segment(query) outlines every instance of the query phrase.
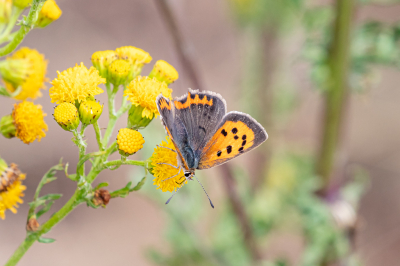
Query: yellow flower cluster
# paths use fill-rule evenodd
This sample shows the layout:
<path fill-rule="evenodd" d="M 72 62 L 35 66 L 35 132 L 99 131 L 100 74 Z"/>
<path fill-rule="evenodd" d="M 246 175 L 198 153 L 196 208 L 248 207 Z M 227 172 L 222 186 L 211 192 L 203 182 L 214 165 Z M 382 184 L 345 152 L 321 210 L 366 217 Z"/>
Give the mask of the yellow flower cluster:
<path fill-rule="evenodd" d="M 124 46 L 116 49 L 116 53 L 117 53 L 119 58 L 128 60 L 133 64 L 143 65 L 151 62 L 152 58 L 149 53 L 148 53 L 143 50 L 142 49 L 131 46 Z"/>
<path fill-rule="evenodd" d="M 54 0 L 47 0 L 44 4 L 39 14 L 38 21 L 37 19 L 36 25 L 40 27 L 45 27 L 51 23 L 52 22 L 56 20 L 62 15 L 62 11 Z"/>
<path fill-rule="evenodd" d="M 102 89 L 98 87 L 98 85 L 106 82 L 106 79 L 100 77 L 97 69 L 93 67 L 89 69 L 86 68 L 82 62 L 80 65 L 77 65 L 62 72 L 57 72 L 59 76 L 50 83 L 54 86 L 50 88 L 50 94 L 51 102 L 59 104 L 64 102 L 68 102 L 75 103 L 75 101 L 80 103 L 85 100 L 90 96 L 94 96 L 104 92 Z"/>
<path fill-rule="evenodd" d="M 54 113 L 53 115 L 55 120 L 63 129 L 68 131 L 76 129 L 80 123 L 78 111 L 75 105 L 71 103 L 64 102 L 59 105 L 55 108 Z"/>
<path fill-rule="evenodd" d="M 152 172 L 155 178 L 153 181 L 153 185 L 155 185 L 164 192 L 168 191 L 171 192 L 177 189 L 187 183 L 187 181 L 184 175 L 184 171 L 181 169 L 176 169 L 170 165 L 178 166 L 177 155 L 175 147 L 171 140 L 167 136 L 167 141 L 162 141 L 161 145 L 156 147 L 151 158 Z"/>
<path fill-rule="evenodd" d="M 15 213 L 17 212 L 16 207 L 17 209 L 18 205 L 23 203 L 22 197 L 24 196 L 23 192 L 27 187 L 23 186 L 21 180 L 25 180 L 25 175 L 20 172 L 16 164 L 11 164 L 11 167 L 1 167 L 0 176 L 0 218 L 5 220 L 5 211 L 9 210 Z M 0 158 L 0 164 L 5 164 L 5 162 Z"/>
<path fill-rule="evenodd" d="M 44 83 L 47 79 L 45 78 L 47 67 L 47 62 L 44 58 L 44 56 L 34 49 L 23 47 L 5 60 L 5 68 L 0 69 L 6 87 L 10 92 L 14 92 L 20 85 L 22 90 L 15 98 L 18 100 L 25 100 L 29 98 L 35 99 L 41 96 L 40 89 L 44 89 Z"/>
<path fill-rule="evenodd" d="M 154 115 L 156 118 L 159 114 L 156 103 L 156 99 L 158 95 L 163 94 L 166 98 L 171 98 L 172 90 L 168 88 L 165 82 L 160 82 L 155 78 L 143 77 L 139 76 L 132 81 L 128 86 L 124 93 L 124 96 L 127 96 L 131 103 L 135 106 L 140 106 L 144 108 L 142 113 L 142 117 L 146 117 L 152 119 Z"/>
<path fill-rule="evenodd" d="M 145 143 L 144 139 L 140 132 L 136 130 L 131 129 L 127 128 L 123 128 L 119 130 L 117 137 L 117 142 L 119 150 L 124 154 L 122 155 L 131 155 L 143 148 L 143 144 Z"/>
<path fill-rule="evenodd" d="M 44 117 L 47 115 L 42 111 L 41 105 L 35 105 L 31 102 L 25 101 L 18 104 L 14 104 L 14 109 L 12 113 L 12 117 L 16 128 L 16 133 L 15 135 L 25 143 L 28 144 L 36 140 L 40 141 L 42 137 L 46 137 L 45 131 L 49 130 L 47 125 L 44 121 Z"/>
<path fill-rule="evenodd" d="M 149 75 L 149 77 L 154 77 L 159 80 L 162 81 L 167 82 L 165 83 L 169 84 L 173 82 L 178 79 L 179 76 L 178 73 L 174 67 L 165 61 L 163 60 L 158 60 L 155 64 L 153 69 Z"/>

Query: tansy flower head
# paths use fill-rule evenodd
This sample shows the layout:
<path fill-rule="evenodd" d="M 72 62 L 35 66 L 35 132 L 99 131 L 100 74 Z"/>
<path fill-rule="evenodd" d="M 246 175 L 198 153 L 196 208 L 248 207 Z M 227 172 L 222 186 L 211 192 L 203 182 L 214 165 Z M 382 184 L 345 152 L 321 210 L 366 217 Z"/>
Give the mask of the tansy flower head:
<path fill-rule="evenodd" d="M 118 56 L 116 52 L 112 50 L 107 50 L 105 51 L 98 51 L 94 53 L 93 54 L 91 58 L 92 63 L 94 67 L 98 70 L 101 77 L 106 78 L 108 77 L 108 68 L 111 63 L 118 58 Z"/>
<path fill-rule="evenodd" d="M 20 138 L 24 143 L 28 144 L 36 140 L 40 141 L 42 137 L 45 137 L 45 133 L 48 129 L 47 125 L 44 121 L 45 113 L 43 113 L 41 105 L 35 105 L 31 102 L 25 101 L 18 104 L 14 104 L 14 109 L 12 113 L 12 117 L 16 128 L 16 137 Z"/>
<path fill-rule="evenodd" d="M 104 106 L 95 101 L 84 101 L 86 102 L 82 102 L 79 108 L 79 113 L 80 119 L 82 123 L 87 125 L 96 123 L 102 113 L 103 107 Z"/>
<path fill-rule="evenodd" d="M 128 98 L 134 106 L 140 106 L 144 108 L 142 112 L 142 117 L 146 117 L 151 119 L 155 116 L 156 118 L 159 114 L 156 104 L 156 100 L 157 96 L 161 93 L 167 98 L 171 98 L 172 90 L 167 87 L 166 83 L 158 81 L 154 78 L 144 77 L 139 76 L 132 81 L 128 86 L 124 93 L 124 96 L 128 96 Z"/>
<path fill-rule="evenodd" d="M 46 80 L 47 61 L 45 60 L 44 56 L 34 49 L 23 47 L 17 51 L 10 57 L 0 64 L 0 71 L 6 87 L 10 92 L 14 92 L 20 85 L 23 90 L 14 98 L 20 100 L 25 100 L 28 98 L 34 99 L 41 96 L 40 89 L 44 89 L 44 83 Z"/>
<path fill-rule="evenodd" d="M 184 171 L 181 169 L 176 169 L 170 165 L 178 166 L 177 155 L 175 151 L 175 147 L 171 140 L 167 136 L 167 142 L 162 141 L 161 145 L 156 147 L 151 158 L 152 172 L 155 178 L 152 183 L 157 186 L 157 189 L 160 189 L 164 192 L 168 191 L 171 192 L 178 188 L 187 183 L 187 181 L 184 175 Z"/>
<path fill-rule="evenodd" d="M 98 87 L 99 84 L 107 82 L 105 78 L 100 77 L 97 69 L 91 66 L 88 70 L 82 63 L 79 65 L 77 65 L 62 72 L 57 72 L 59 76 L 50 83 L 54 86 L 50 90 L 50 94 L 51 102 L 55 102 L 59 104 L 65 102 L 70 102 L 74 103 L 75 101 L 79 102 L 85 101 L 87 97 L 97 95 L 104 92 L 102 89 Z"/>
<path fill-rule="evenodd" d="M 0 218 L 5 219 L 5 210 L 10 210 L 14 213 L 17 212 L 16 208 L 18 207 L 18 203 L 20 204 L 24 202 L 20 198 L 24 196 L 23 192 L 27 187 L 23 186 L 21 180 L 25 179 L 25 174 L 22 174 L 18 168 L 16 164 L 11 164 L 11 166 L 0 172 Z"/>
<path fill-rule="evenodd" d="M 78 111 L 75 105 L 71 103 L 64 102 L 57 106 L 54 111 L 54 118 L 59 125 L 65 130 L 70 131 L 76 129 L 79 125 L 80 122 L 79 117 Z"/>
<path fill-rule="evenodd" d="M 109 82 L 113 84 L 115 85 L 113 86 L 118 86 L 120 85 L 129 83 L 132 79 L 132 74 L 133 70 L 130 63 L 126 60 L 120 59 L 116 59 L 118 60 L 113 61 L 109 67 L 108 66 Z"/>
<path fill-rule="evenodd" d="M 119 58 L 129 60 L 132 64 L 136 64 L 141 65 L 149 63 L 152 59 L 152 58 L 149 53 L 148 53 L 143 50 L 142 49 L 131 46 L 124 46 L 116 49 L 116 53 L 117 53 Z"/>
<path fill-rule="evenodd" d="M 155 77 L 157 80 L 167 82 L 165 83 L 169 84 L 173 82 L 178 79 L 179 76 L 178 73 L 174 67 L 165 61 L 163 60 L 158 60 L 155 64 L 153 68 L 153 69 L 149 75 L 149 77 Z"/>
<path fill-rule="evenodd" d="M 117 140 L 118 148 L 120 152 L 121 155 L 128 156 L 133 154 L 143 148 L 143 144 L 145 143 L 144 139 L 140 132 L 136 130 L 131 129 L 127 128 L 123 128 L 121 129 L 120 129 L 117 136 Z"/>
<path fill-rule="evenodd" d="M 41 27 L 45 27 L 51 23 L 52 22 L 56 20 L 61 16 L 62 12 L 58 5 L 57 4 L 54 0 L 47 0 L 44 4 L 39 14 L 38 20 L 36 22 L 36 26 Z"/>

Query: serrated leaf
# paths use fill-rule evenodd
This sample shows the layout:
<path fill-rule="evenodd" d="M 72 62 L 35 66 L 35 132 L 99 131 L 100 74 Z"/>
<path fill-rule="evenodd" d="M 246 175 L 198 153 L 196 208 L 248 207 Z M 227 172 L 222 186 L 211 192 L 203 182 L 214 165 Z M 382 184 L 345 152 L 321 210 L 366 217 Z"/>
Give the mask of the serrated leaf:
<path fill-rule="evenodd" d="M 55 200 L 59 199 L 62 195 L 63 194 L 47 194 L 47 195 L 40 197 L 37 199 L 37 202 L 42 201 Z"/>
<path fill-rule="evenodd" d="M 46 244 L 55 242 L 57 240 L 50 238 L 44 238 L 42 237 L 38 239 L 38 242 L 42 243 L 46 243 Z"/>
<path fill-rule="evenodd" d="M 130 190 L 130 192 L 135 191 L 136 191 L 140 190 L 143 186 L 146 180 L 146 176 L 142 178 L 141 181 L 139 181 L 135 187 Z"/>

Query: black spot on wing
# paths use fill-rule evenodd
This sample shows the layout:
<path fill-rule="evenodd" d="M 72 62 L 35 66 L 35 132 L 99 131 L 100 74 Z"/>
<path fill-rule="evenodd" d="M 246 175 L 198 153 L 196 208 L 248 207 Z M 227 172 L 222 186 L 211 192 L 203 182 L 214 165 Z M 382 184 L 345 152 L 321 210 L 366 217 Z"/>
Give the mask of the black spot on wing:
<path fill-rule="evenodd" d="M 203 131 L 205 133 L 206 133 L 206 129 L 204 127 L 200 126 L 199 125 L 199 129 Z"/>
<path fill-rule="evenodd" d="M 218 151 L 217 154 L 218 157 L 221 156 L 222 152 L 220 151 Z"/>
<path fill-rule="evenodd" d="M 242 147 L 241 147 L 237 150 L 242 153 L 244 148 Z"/>
<path fill-rule="evenodd" d="M 244 135 L 242 136 L 242 140 L 246 140 L 246 137 L 248 136 Z"/>
<path fill-rule="evenodd" d="M 231 130 L 233 134 L 236 134 L 238 131 L 238 129 L 236 128 L 234 128 Z"/>
<path fill-rule="evenodd" d="M 239 139 L 239 138 L 236 134 L 234 137 L 235 140 Z"/>
<path fill-rule="evenodd" d="M 229 155 L 232 151 L 232 146 L 231 145 L 227 146 L 226 150 L 227 148 L 227 152 Z"/>
<path fill-rule="evenodd" d="M 221 134 L 222 134 L 226 137 L 228 133 L 227 132 L 224 128 L 221 132 Z"/>
<path fill-rule="evenodd" d="M 242 146 L 245 146 L 246 145 L 246 141 L 245 139 L 242 143 Z"/>

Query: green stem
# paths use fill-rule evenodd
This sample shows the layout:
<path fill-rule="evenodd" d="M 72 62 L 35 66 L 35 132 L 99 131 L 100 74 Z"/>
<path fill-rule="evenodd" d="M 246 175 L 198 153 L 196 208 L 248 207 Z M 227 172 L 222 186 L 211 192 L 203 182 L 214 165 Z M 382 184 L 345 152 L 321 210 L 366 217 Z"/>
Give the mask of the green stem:
<path fill-rule="evenodd" d="M 112 166 L 129 165 L 135 165 L 145 167 L 147 166 L 147 161 L 141 161 L 127 160 L 121 161 L 123 160 L 113 160 L 115 161 L 110 161 L 103 164 L 104 166 L 104 168 L 102 169 L 108 168 Z"/>
<path fill-rule="evenodd" d="M 7 26 L 0 36 L 0 42 L 2 42 L 7 38 L 14 27 L 17 21 L 18 17 L 22 14 L 23 11 L 24 10 L 17 7 L 13 7 L 12 14 L 12 15 Z"/>
<path fill-rule="evenodd" d="M 47 221 L 43 224 L 39 230 L 27 236 L 26 238 L 17 249 L 4 266 L 13 266 L 17 264 L 22 257 L 31 246 L 36 241 L 44 234 L 50 231 L 52 227 L 58 223 L 64 218 L 77 206 L 77 202 L 79 197 L 79 192 L 77 189 L 74 194 L 66 204 Z"/>
<path fill-rule="evenodd" d="M 336 153 L 338 146 L 341 123 L 346 97 L 348 93 L 348 77 L 350 57 L 350 43 L 352 20 L 355 7 L 355 0 L 336 0 L 336 20 L 334 26 L 334 34 L 331 46 L 329 57 L 330 79 L 328 84 L 330 85 L 325 96 L 325 110 L 323 128 L 323 135 L 316 166 L 316 172 L 321 178 L 323 182 L 325 192 L 328 187 L 332 173 Z"/>
<path fill-rule="evenodd" d="M 101 133 L 100 128 L 97 120 L 95 124 L 93 124 L 93 126 L 95 131 L 96 137 L 96 138 L 98 145 L 100 151 L 104 151 L 104 146 L 102 145 L 101 138 Z"/>
<path fill-rule="evenodd" d="M 38 18 L 39 13 L 42 8 L 43 5 L 46 0 L 33 0 L 31 9 L 30 10 L 26 18 L 21 22 L 21 26 L 19 30 L 17 32 L 15 36 L 8 44 L 1 48 L 0 49 L 0 56 L 3 56 L 8 54 L 15 50 L 16 48 L 22 41 L 29 31 L 33 29 L 36 22 Z"/>

